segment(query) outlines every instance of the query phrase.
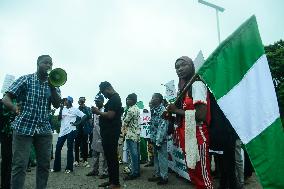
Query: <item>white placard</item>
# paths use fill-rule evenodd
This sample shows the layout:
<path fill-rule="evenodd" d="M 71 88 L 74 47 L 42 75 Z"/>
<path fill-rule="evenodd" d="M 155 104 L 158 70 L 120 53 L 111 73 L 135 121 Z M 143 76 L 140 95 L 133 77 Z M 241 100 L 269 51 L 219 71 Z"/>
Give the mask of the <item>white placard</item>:
<path fill-rule="evenodd" d="M 151 114 L 149 113 L 142 113 L 140 117 L 141 134 L 140 136 L 144 138 L 150 138 L 150 126 Z"/>
<path fill-rule="evenodd" d="M 172 138 L 170 136 L 168 139 L 168 144 L 167 142 L 168 148 L 168 156 L 169 154 L 168 164 L 169 168 L 170 168 L 179 175 L 184 178 L 188 180 L 190 180 L 190 179 L 187 166 L 186 167 L 185 156 L 182 150 L 179 146 L 176 146 L 173 142 Z"/>
<path fill-rule="evenodd" d="M 15 80 L 15 76 L 7 74 L 6 75 L 2 86 L 1 93 L 5 93 L 14 81 Z"/>

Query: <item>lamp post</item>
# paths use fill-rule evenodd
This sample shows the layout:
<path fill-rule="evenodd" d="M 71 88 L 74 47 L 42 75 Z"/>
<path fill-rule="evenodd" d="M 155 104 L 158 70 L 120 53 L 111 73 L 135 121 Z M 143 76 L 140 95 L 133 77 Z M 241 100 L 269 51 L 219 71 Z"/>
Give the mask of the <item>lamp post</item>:
<path fill-rule="evenodd" d="M 219 18 L 219 12 L 224 12 L 225 9 L 224 8 L 208 2 L 203 0 L 198 0 L 198 2 L 205 5 L 215 9 L 216 11 L 217 27 L 218 37 L 218 41 L 220 45 L 220 33 Z"/>

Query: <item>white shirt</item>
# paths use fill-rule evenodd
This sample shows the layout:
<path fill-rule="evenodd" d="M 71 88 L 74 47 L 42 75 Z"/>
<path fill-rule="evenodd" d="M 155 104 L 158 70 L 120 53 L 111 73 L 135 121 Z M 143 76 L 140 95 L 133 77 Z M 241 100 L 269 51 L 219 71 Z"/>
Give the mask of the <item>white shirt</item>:
<path fill-rule="evenodd" d="M 192 92 L 193 104 L 201 103 L 206 104 L 207 104 L 207 88 L 205 84 L 201 81 L 195 81 L 192 85 Z"/>
<path fill-rule="evenodd" d="M 73 107 L 69 108 L 64 107 L 62 111 L 61 127 L 60 130 L 59 137 L 61 137 L 67 134 L 68 134 L 73 131 L 76 130 L 76 127 L 70 124 L 73 123 L 76 121 L 76 117 L 78 116 L 82 118 L 85 114 L 77 108 Z"/>

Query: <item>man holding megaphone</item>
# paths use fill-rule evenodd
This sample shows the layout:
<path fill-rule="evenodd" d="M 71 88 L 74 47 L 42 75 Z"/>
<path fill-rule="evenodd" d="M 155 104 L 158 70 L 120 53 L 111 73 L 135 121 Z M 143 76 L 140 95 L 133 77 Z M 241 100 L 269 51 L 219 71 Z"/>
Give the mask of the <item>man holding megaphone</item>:
<path fill-rule="evenodd" d="M 52 142 L 52 132 L 49 117 L 51 109 L 51 103 L 55 108 L 59 108 L 61 100 L 61 96 L 59 88 L 51 83 L 49 79 L 48 71 L 52 69 L 52 58 L 48 55 L 40 55 L 37 60 L 37 72 L 35 73 L 22 76 L 11 85 L 2 100 L 4 105 L 17 114 L 15 120 L 12 124 L 13 132 L 13 146 L 12 175 L 12 189 L 20 189 L 24 188 L 25 177 L 31 146 L 33 142 L 35 148 L 37 161 L 36 188 L 39 189 L 46 189 L 49 174 L 51 146 Z M 21 106 L 14 105 L 11 99 L 16 99 L 18 103 L 21 103 Z"/>

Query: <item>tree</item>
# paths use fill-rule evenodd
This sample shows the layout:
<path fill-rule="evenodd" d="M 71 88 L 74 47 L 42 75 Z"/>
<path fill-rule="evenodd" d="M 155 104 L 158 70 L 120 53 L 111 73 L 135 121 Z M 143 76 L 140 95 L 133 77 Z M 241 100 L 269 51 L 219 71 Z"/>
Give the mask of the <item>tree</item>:
<path fill-rule="evenodd" d="M 60 125 L 60 121 L 58 119 L 58 115 L 54 115 L 55 113 L 55 109 L 52 109 L 51 112 L 51 116 L 50 114 L 51 118 L 50 117 L 51 121 L 50 120 L 53 130 L 54 130 L 58 131 L 56 132 L 59 133 L 61 124 Z"/>
<path fill-rule="evenodd" d="M 284 41 L 280 40 L 272 45 L 265 46 L 265 50 L 267 57 L 272 76 L 273 80 L 279 105 L 280 113 L 283 123 L 284 115 Z"/>

